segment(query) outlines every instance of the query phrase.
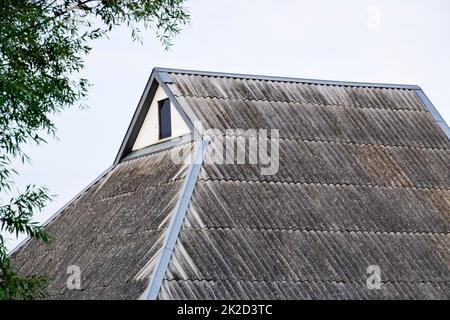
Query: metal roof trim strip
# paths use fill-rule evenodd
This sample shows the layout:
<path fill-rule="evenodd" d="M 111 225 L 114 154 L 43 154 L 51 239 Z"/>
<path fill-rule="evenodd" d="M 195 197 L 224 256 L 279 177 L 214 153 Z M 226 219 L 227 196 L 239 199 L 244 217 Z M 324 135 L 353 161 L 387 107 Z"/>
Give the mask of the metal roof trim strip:
<path fill-rule="evenodd" d="M 157 73 L 154 68 L 148 80 L 143 93 L 140 98 L 138 104 L 137 108 L 136 108 L 121 144 L 118 152 L 114 161 L 114 164 L 118 164 L 122 159 L 125 156 L 131 151 L 132 145 L 131 145 L 137 137 L 138 131 L 144 121 L 146 115 L 150 105 L 148 99 L 152 100 L 156 92 L 157 86 L 158 81 L 155 81 L 156 73 Z"/>
<path fill-rule="evenodd" d="M 144 293 L 143 297 L 147 300 L 156 300 L 157 298 L 173 252 L 187 212 L 188 206 L 190 201 L 200 172 L 207 147 L 210 141 L 208 137 L 204 137 L 199 141 L 198 141 L 193 153 L 192 163 L 190 165 L 182 188 L 180 192 L 167 229 L 163 245 L 150 280 L 148 287 Z"/>
<path fill-rule="evenodd" d="M 303 78 L 287 77 L 271 76 L 248 74 L 231 73 L 221 72 L 205 71 L 182 69 L 175 69 L 159 67 L 154 68 L 160 73 L 169 73 L 193 75 L 216 77 L 236 78 L 243 79 L 288 82 L 323 85 L 338 86 L 363 87 L 383 88 L 394 89 L 421 90 L 421 89 L 418 85 L 400 84 L 376 83 L 364 82 L 343 81 L 331 80 L 324 80 Z"/>
<path fill-rule="evenodd" d="M 172 79 L 169 73 L 160 71 L 159 69 L 155 68 L 156 72 L 156 78 L 160 85 L 163 89 L 169 98 L 188 125 L 190 129 L 194 132 L 196 130 L 195 126 L 195 122 L 199 121 L 197 117 L 189 105 L 185 105 L 182 107 L 177 98 L 167 84 L 172 83 Z"/>
<path fill-rule="evenodd" d="M 123 157 L 120 161 L 120 163 L 141 157 L 146 156 L 151 154 L 169 149 L 175 147 L 191 142 L 193 139 L 193 133 L 189 133 L 184 135 L 161 142 L 133 151 L 127 155 Z"/>
<path fill-rule="evenodd" d="M 415 90 L 417 95 L 431 114 L 437 123 L 449 139 L 450 139 L 450 129 L 448 125 L 430 100 L 422 89 Z"/>

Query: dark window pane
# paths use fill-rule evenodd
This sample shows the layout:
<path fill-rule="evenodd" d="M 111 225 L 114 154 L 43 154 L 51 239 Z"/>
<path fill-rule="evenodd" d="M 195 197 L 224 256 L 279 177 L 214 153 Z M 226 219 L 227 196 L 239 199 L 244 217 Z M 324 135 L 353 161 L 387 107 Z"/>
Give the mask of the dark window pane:
<path fill-rule="evenodd" d="M 162 139 L 166 138 L 171 136 L 171 114 L 170 101 L 169 99 L 165 99 L 158 102 L 159 104 L 159 138 Z"/>

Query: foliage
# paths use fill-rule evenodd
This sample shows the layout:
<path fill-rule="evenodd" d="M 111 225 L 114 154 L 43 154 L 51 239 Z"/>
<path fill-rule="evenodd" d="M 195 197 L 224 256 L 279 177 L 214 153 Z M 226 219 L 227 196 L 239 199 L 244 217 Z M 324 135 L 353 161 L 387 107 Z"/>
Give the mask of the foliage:
<path fill-rule="evenodd" d="M 81 105 L 89 87 L 88 79 L 80 78 L 78 74 L 83 69 L 83 58 L 91 51 L 90 42 L 104 36 L 116 26 L 125 25 L 130 29 L 132 40 L 140 40 L 141 29 L 154 29 L 163 46 L 167 48 L 171 45 L 171 41 L 185 23 L 189 20 L 189 16 L 183 6 L 183 0 L 1 0 L 0 5 L 0 197 L 10 191 L 14 185 L 13 177 L 16 173 L 12 164 L 15 159 L 29 160 L 22 147 L 26 143 L 42 144 L 48 136 L 54 136 L 56 129 L 50 117 L 77 103 Z M 17 235 L 21 233 L 48 243 L 49 237 L 40 226 L 32 221 L 33 213 L 43 208 L 50 199 L 47 189 L 28 185 L 25 190 L 6 202 L 0 199 L 0 232 Z M 38 276 L 20 277 L 14 267 L 6 251 L 4 238 L 0 233 L 0 299 L 23 298 L 41 298 L 45 292 L 45 278 Z"/>

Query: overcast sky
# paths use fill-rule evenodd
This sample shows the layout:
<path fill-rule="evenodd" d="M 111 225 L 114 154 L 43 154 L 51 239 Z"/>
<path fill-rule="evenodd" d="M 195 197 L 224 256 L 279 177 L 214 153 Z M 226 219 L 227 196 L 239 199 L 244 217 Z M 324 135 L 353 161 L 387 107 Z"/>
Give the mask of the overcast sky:
<path fill-rule="evenodd" d="M 392 0 L 382 1 L 344 0 L 340 1 L 254 0 L 189 0 L 185 3 L 191 14 L 191 22 L 175 40 L 171 51 L 164 51 L 151 30 L 145 33 L 143 45 L 131 42 L 128 29 L 121 28 L 113 32 L 109 38 L 94 42 L 92 53 L 87 57 L 84 74 L 93 84 L 89 96 L 90 109 L 84 110 L 73 108 L 56 117 L 59 141 L 54 140 L 38 148 L 27 148 L 33 164 L 19 167 L 20 175 L 17 179 L 19 186 L 31 183 L 47 186 L 57 197 L 45 210 L 36 216 L 37 221 L 44 221 L 112 164 L 151 71 L 154 66 L 335 80 L 415 84 L 422 87 L 446 121 L 450 124 L 450 92 L 447 79 L 450 72 L 450 0 Z"/>

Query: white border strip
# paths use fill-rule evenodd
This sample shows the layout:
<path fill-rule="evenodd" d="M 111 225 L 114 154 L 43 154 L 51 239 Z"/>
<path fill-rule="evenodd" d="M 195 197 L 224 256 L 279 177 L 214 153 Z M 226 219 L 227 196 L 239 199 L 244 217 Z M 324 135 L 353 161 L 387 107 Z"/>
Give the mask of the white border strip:
<path fill-rule="evenodd" d="M 207 136 L 197 142 L 193 153 L 192 162 L 188 168 L 183 186 L 180 192 L 167 229 L 163 245 L 153 272 L 147 289 L 143 296 L 148 300 L 156 300 L 160 290 L 165 275 L 181 229 L 196 182 L 201 169 L 206 150 L 210 140 Z"/>

